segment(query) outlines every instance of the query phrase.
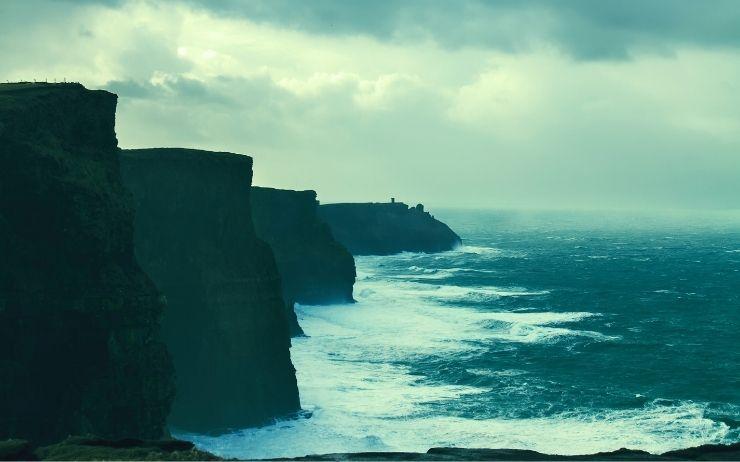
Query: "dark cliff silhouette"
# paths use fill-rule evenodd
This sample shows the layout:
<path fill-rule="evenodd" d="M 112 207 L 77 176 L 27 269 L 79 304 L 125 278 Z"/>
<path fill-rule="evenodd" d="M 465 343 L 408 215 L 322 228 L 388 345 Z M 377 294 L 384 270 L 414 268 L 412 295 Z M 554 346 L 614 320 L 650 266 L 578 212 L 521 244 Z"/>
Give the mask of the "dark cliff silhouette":
<path fill-rule="evenodd" d="M 21 437 L 40 442 L 56 440 L 71 434 L 93 433 L 103 437 L 161 438 L 173 394 L 173 372 L 170 358 L 160 338 L 159 320 L 164 305 L 160 294 L 133 257 L 133 210 L 130 196 L 121 183 L 114 126 L 117 95 L 102 91 L 89 91 L 77 84 L 0 84 L 0 438 Z"/>
<path fill-rule="evenodd" d="M 175 149 L 118 151 L 114 128 L 116 96 L 103 91 L 89 91 L 77 84 L 0 84 L 0 453 L 0 460 L 217 460 L 215 456 L 195 449 L 192 443 L 167 439 L 164 427 L 174 393 L 173 366 L 160 335 L 159 318 L 165 308 L 167 340 L 175 353 L 181 396 L 171 420 L 187 429 L 211 431 L 260 423 L 299 409 L 295 377 L 288 350 L 290 340 L 281 291 L 304 303 L 352 300 L 347 256 L 316 217 L 315 193 L 258 189 L 253 202 L 258 231 L 271 239 L 278 254 L 285 252 L 285 272 L 293 285 L 281 289 L 277 266 L 269 246 L 257 237 L 251 217 L 251 158 L 234 154 Z M 319 208 L 358 254 L 448 250 L 461 242 L 455 233 L 418 207 L 395 204 L 334 204 Z M 432 448 L 425 453 L 379 452 L 313 455 L 294 460 L 740 460 L 740 443 L 725 445 L 707 445 L 655 454 L 628 449 L 584 455 L 562 456 L 515 449 Z M 167 296 L 169 304 L 141 268 L 134 253 L 134 241 L 137 255 Z M 311 274 L 311 269 L 336 263 L 336 274 Z M 135 198 L 137 227 L 134 231 L 134 202 L 122 182 L 122 170 Z M 292 260 L 291 251 L 314 263 L 305 267 Z"/>
<path fill-rule="evenodd" d="M 347 249 L 334 239 L 328 225 L 319 219 L 317 212 L 318 204 L 315 191 L 296 191 L 257 187 L 252 187 L 252 212 L 257 234 L 271 245 L 274 252 L 281 277 L 284 297 L 287 303 L 288 315 L 291 322 L 291 333 L 299 336 L 302 332 L 293 312 L 293 303 L 311 304 L 350 303 L 354 301 L 352 295 L 354 281 L 356 276 L 354 259 Z"/>
<path fill-rule="evenodd" d="M 165 340 L 174 358 L 177 380 L 177 392 L 170 421 L 175 428 L 192 431 L 213 432 L 259 424 L 300 409 L 294 368 L 289 357 L 290 338 L 278 272 L 270 247 L 256 236 L 251 216 L 250 197 L 253 159 L 244 155 L 182 149 L 122 150 L 122 170 L 125 183 L 133 193 L 136 205 L 135 240 L 137 258 L 167 298 L 168 305 L 163 321 Z"/>
<path fill-rule="evenodd" d="M 445 224 L 437 220 L 424 210 L 422 204 L 410 209 L 405 203 L 393 201 L 389 203 L 345 203 L 320 205 L 318 214 L 330 227 L 335 238 L 345 246 L 354 255 L 385 255 L 403 252 L 439 252 L 453 249 L 461 244 L 461 239 Z"/>

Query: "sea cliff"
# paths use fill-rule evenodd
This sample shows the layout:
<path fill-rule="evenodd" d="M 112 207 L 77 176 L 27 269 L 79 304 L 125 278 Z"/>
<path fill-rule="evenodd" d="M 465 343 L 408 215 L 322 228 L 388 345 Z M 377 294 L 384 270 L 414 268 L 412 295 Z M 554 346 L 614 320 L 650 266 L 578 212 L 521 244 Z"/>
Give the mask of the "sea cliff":
<path fill-rule="evenodd" d="M 348 303 L 353 302 L 352 292 L 356 275 L 354 259 L 344 246 L 335 240 L 327 224 L 320 220 L 317 213 L 318 205 L 315 191 L 296 191 L 257 187 L 252 187 L 252 212 L 257 234 L 271 245 L 275 255 L 279 272 L 282 278 L 283 295 L 287 303 L 288 316 L 291 322 L 291 333 L 296 336 L 302 333 L 293 311 L 293 303 L 314 304 Z"/>
<path fill-rule="evenodd" d="M 318 214 L 330 227 L 335 238 L 341 243 L 354 255 L 385 255 L 403 252 L 436 252 L 450 250 L 461 244 L 461 239 L 449 227 L 426 212 L 421 204 L 412 208 L 401 202 L 393 201 L 389 203 L 345 203 L 320 205 Z"/>
<path fill-rule="evenodd" d="M 173 428 L 190 431 L 213 432 L 259 424 L 300 409 L 294 368 L 289 357 L 290 338 L 278 272 L 270 247 L 256 236 L 251 216 L 250 195 L 253 159 L 243 155 L 182 149 L 146 149 L 121 151 L 124 182 L 134 194 L 136 208 L 135 244 L 137 258 L 167 299 L 168 307 L 163 320 L 165 340 L 174 358 L 177 380 L 177 394 L 170 419 Z"/>
<path fill-rule="evenodd" d="M 173 394 L 173 372 L 170 358 L 160 338 L 159 321 L 164 304 L 160 294 L 134 258 L 132 202 L 121 180 L 114 127 L 117 96 L 104 91 L 90 91 L 77 84 L 0 84 L 0 286 L 0 439 L 11 437 L 30 439 L 38 443 L 55 441 L 71 434 L 94 434 L 108 438 L 161 438 Z"/>

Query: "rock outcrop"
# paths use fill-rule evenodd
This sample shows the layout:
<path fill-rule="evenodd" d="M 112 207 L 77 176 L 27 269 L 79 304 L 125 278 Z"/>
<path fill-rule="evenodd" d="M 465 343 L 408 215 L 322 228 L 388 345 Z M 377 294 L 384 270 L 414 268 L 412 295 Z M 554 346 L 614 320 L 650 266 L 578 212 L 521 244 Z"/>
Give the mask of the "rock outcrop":
<path fill-rule="evenodd" d="M 0 84 L 0 438 L 25 438 L 39 443 L 53 441 L 71 434 L 94 434 L 108 438 L 161 438 L 174 390 L 173 370 L 170 358 L 160 338 L 159 320 L 164 306 L 162 297 L 134 258 L 133 235 L 133 210 L 130 196 L 121 182 L 114 125 L 117 95 L 102 91 L 90 91 L 78 84 Z"/>
<path fill-rule="evenodd" d="M 256 237 L 250 210 L 252 159 L 243 155 L 182 149 L 122 150 L 122 170 L 125 183 L 133 193 L 136 206 L 135 246 L 137 258 L 167 299 L 168 307 L 163 320 L 164 338 L 174 358 L 177 381 L 177 393 L 170 420 L 172 428 L 200 432 L 214 432 L 260 424 L 300 409 L 294 368 L 289 357 L 290 338 L 278 272 L 270 246 Z"/>
<path fill-rule="evenodd" d="M 461 239 L 445 224 L 437 220 L 423 209 L 422 204 L 412 208 L 401 202 L 389 203 L 346 203 L 320 205 L 318 214 L 330 227 L 335 238 L 341 243 L 354 255 L 385 255 L 403 252 L 439 252 L 453 249 L 461 244 Z"/>
<path fill-rule="evenodd" d="M 327 224 L 319 219 L 317 213 L 318 204 L 315 191 L 296 191 L 259 187 L 252 187 L 252 215 L 258 236 L 266 241 L 273 249 L 281 278 L 284 298 L 287 303 L 288 315 L 291 322 L 291 333 L 296 336 L 302 333 L 293 313 L 293 303 L 314 304 L 353 303 L 352 292 L 356 274 L 354 260 L 345 247 L 335 240 Z"/>
<path fill-rule="evenodd" d="M 68 437 L 60 442 L 44 446 L 34 446 L 31 442 L 23 440 L 12 440 L 0 441 L 0 461 L 34 460 L 104 461 L 108 460 L 117 461 L 129 460 L 138 461 L 150 460 L 181 461 L 196 461 L 223 460 L 218 457 L 207 452 L 196 449 L 193 443 L 174 439 L 152 440 L 129 439 L 109 440 L 93 437 Z"/>

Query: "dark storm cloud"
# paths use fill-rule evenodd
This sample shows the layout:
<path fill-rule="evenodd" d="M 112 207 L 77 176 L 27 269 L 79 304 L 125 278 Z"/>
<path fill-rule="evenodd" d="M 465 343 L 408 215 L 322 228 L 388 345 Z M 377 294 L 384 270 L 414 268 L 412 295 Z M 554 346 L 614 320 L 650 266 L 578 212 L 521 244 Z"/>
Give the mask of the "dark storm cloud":
<path fill-rule="evenodd" d="M 53 3 L 63 4 L 67 4 L 71 6 L 81 5 L 96 4 L 100 4 L 110 6 L 117 6 L 125 2 L 125 0 L 47 0 Z"/>
<path fill-rule="evenodd" d="M 543 0 L 471 0 L 467 1 L 399 0 L 374 1 L 358 0 L 316 0 L 312 1 L 270 0 L 245 2 L 240 0 L 187 0 L 192 4 L 224 15 L 240 15 L 256 20 L 321 34 L 363 34 L 386 40 L 400 40 L 431 39 L 446 47 L 479 46 L 511 51 L 527 49 L 536 44 L 551 44 L 578 58 L 585 59 L 626 58 L 636 51 L 670 52 L 676 45 L 691 45 L 714 47 L 740 47 L 740 3 L 736 0 L 718 0 L 707 2 L 692 0 L 576 0 L 547 1 Z"/>
<path fill-rule="evenodd" d="M 678 46 L 693 45 L 701 47 L 740 47 L 740 0 L 561 0 L 557 1 L 539 0 L 381 0 L 377 1 L 359 0 L 178 0 L 184 3 L 225 16 L 236 16 L 317 34 L 330 35 L 367 35 L 383 40 L 406 42 L 433 40 L 443 47 L 454 48 L 469 46 L 485 47 L 511 52 L 526 51 L 536 46 L 552 45 L 579 59 L 616 59 L 629 58 L 636 52 L 670 53 Z M 128 0 L 49 0 L 54 5 L 68 7 L 93 4 L 115 7 L 125 4 Z M 31 0 L 23 4 L 48 4 L 49 1 Z"/>

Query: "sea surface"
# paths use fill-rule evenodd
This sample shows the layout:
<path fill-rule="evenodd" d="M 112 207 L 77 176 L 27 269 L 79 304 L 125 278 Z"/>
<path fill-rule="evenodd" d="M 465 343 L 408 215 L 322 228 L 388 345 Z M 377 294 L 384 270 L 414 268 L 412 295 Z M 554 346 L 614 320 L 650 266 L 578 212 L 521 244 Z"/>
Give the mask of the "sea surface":
<path fill-rule="evenodd" d="M 220 436 L 178 435 L 195 441 L 200 447 L 226 457 L 261 458 L 350 451 L 423 451 L 436 446 L 519 448 L 562 454 L 590 453 L 627 447 L 656 453 L 706 443 L 740 442 L 740 215 L 729 213 L 686 213 L 677 215 L 443 210 L 436 214 L 462 236 L 465 245 L 456 250 L 438 254 L 406 253 L 394 256 L 357 257 L 356 305 L 297 306 L 298 319 L 308 337 L 294 339 L 292 350 L 304 413 L 296 418 Z"/>

